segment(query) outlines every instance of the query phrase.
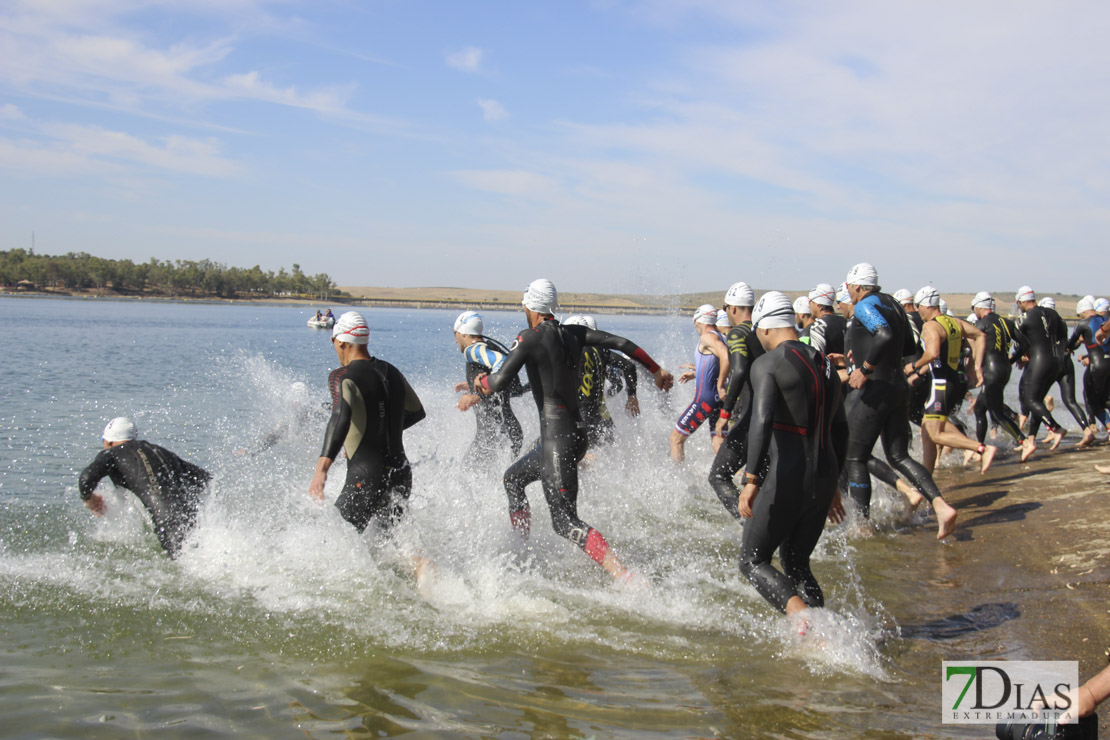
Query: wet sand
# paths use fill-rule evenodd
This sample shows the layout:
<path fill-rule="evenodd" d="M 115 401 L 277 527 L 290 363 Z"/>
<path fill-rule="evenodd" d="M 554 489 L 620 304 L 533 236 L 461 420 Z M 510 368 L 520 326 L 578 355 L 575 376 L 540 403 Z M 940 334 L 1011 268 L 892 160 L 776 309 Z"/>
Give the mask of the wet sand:
<path fill-rule="evenodd" d="M 949 616 L 932 608 L 932 603 L 965 604 L 980 616 L 994 614 L 1000 624 L 984 630 L 973 644 L 977 654 L 945 654 L 944 640 L 906 639 L 903 660 L 912 665 L 914 651 L 920 651 L 922 674 L 936 673 L 939 699 L 939 667 L 935 660 L 938 647 L 944 659 L 1078 660 L 1081 682 L 1106 666 L 1110 638 L 1110 476 L 1096 472 L 1093 465 L 1110 463 L 1110 446 L 1103 444 L 1084 450 L 1074 448 L 1079 436 L 1073 432 L 1056 452 L 1041 451 L 1024 465 L 1012 454 L 983 475 L 970 469 L 938 471 L 937 479 L 947 500 L 959 510 L 959 522 L 950 544 L 936 544 L 931 527 L 918 527 L 892 542 L 859 543 L 861 550 L 890 547 L 891 563 L 868 588 L 890 611 L 927 622 Z M 899 593 L 898 580 L 907 567 L 915 574 L 905 580 L 928 583 L 924 593 Z M 1100 731 L 1110 731 L 1110 705 L 1100 711 Z M 902 635 L 913 638 L 916 626 L 902 620 Z M 1003 606 L 1016 605 L 1016 619 Z M 961 639 L 964 651 L 971 646 Z"/>

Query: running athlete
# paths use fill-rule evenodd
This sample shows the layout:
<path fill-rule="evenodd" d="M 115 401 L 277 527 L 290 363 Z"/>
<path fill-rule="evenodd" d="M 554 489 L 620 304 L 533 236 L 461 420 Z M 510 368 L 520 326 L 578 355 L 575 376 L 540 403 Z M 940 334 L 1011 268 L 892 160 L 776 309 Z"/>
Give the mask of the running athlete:
<path fill-rule="evenodd" d="M 906 314 L 891 296 L 880 292 L 876 269 L 867 262 L 852 267 L 845 282 L 855 308 L 848 341 L 852 349 L 850 362 L 854 367 L 848 378 L 849 385 L 857 391 L 848 395 L 846 411 L 850 432 L 846 465 L 848 473 L 849 493 L 865 517 L 869 516 L 871 489 L 868 461 L 876 441 L 881 437 L 887 462 L 911 483 L 931 503 L 938 520 L 938 540 L 947 537 L 954 530 L 957 513 L 943 498 L 930 473 L 909 455 L 908 397 L 909 386 L 903 371 L 903 358 L 914 353 L 912 334 Z"/>
<path fill-rule="evenodd" d="M 813 320 L 809 327 L 810 344 L 819 352 L 826 354 L 843 354 L 845 329 L 847 322 L 845 318 L 834 312 L 833 308 L 836 292 L 831 285 L 822 283 L 817 285 L 809 294 L 809 307 Z"/>
<path fill-rule="evenodd" d="M 1062 358 L 1057 379 L 1061 397 L 1067 407 L 1080 426 L 1083 431 L 1082 438 L 1077 447 L 1081 448 L 1086 447 L 1093 443 L 1095 436 L 1092 426 L 1095 422 L 1089 419 L 1085 409 L 1077 403 L 1075 389 L 1075 370 L 1068 339 L 1066 323 L 1061 318 L 1058 323 L 1064 330 L 1054 336 L 1054 340 L 1059 346 Z M 1046 310 L 1055 311 L 1055 300 L 1047 296 L 1039 305 Z"/>
<path fill-rule="evenodd" d="M 629 574 L 600 532 L 579 518 L 577 510 L 578 484 L 578 464 L 587 450 L 578 403 L 578 373 L 583 347 L 596 346 L 617 350 L 631 357 L 650 371 L 659 389 L 668 390 L 674 382 L 671 374 L 661 368 L 638 346 L 627 339 L 583 326 L 564 326 L 554 319 L 558 292 L 550 281 L 539 279 L 530 284 L 522 299 L 529 328 L 519 334 L 500 370 L 477 380 L 475 386 L 482 395 L 505 388 L 521 369 L 525 368 L 540 416 L 540 440 L 507 470 L 504 477 L 512 526 L 523 536 L 529 535 L 531 517 L 525 486 L 541 479 L 555 532 L 581 548 L 615 578 L 628 578 Z"/>
<path fill-rule="evenodd" d="M 477 427 L 476 435 L 469 449 L 468 458 L 484 465 L 492 461 L 499 446 L 508 440 L 514 458 L 519 455 L 523 441 L 523 433 L 519 422 L 512 409 L 510 398 L 523 395 L 526 391 L 518 379 L 504 391 L 485 398 L 474 391 L 474 380 L 481 374 L 497 371 L 508 352 L 501 344 L 484 335 L 484 323 L 481 315 L 472 310 L 459 315 L 454 324 L 455 341 L 466 362 L 466 382 L 454 386 L 455 392 L 466 391 L 459 399 L 457 408 L 464 412 L 474 407 Z"/>
<path fill-rule="evenodd" d="M 727 391 L 717 425 L 717 434 L 724 435 L 724 441 L 716 454 L 709 473 L 709 482 L 721 502 L 729 513 L 739 518 L 737 504 L 739 493 L 733 480 L 734 476 L 747 462 L 746 448 L 751 410 L 751 386 L 749 380 L 751 364 L 764 353 L 763 347 L 756 338 L 752 327 L 751 316 L 755 299 L 753 290 L 744 282 L 737 282 L 730 287 L 725 297 L 725 310 L 732 325 L 727 337 L 730 371 Z M 732 425 L 725 435 L 731 418 Z"/>
<path fill-rule="evenodd" d="M 1110 415 L 1106 409 L 1110 388 L 1110 348 L 1094 339 L 1096 335 L 1105 322 L 1104 318 L 1094 310 L 1094 302 L 1085 297 L 1078 302 L 1076 311 L 1080 318 L 1069 341 L 1069 351 L 1074 351 L 1081 343 L 1086 347 L 1087 354 L 1083 361 L 1086 366 L 1084 377 L 1084 397 L 1090 417 L 1090 429 L 1092 436 L 1097 433 L 1099 420 L 1106 427 L 1110 426 Z"/>
<path fill-rule="evenodd" d="M 921 358 L 905 365 L 905 373 L 911 384 L 920 380 L 918 370 L 932 364 L 932 385 L 931 396 L 926 407 L 922 426 L 923 436 L 923 461 L 926 469 L 933 472 L 938 455 L 938 446 L 976 451 L 981 457 L 981 473 L 988 470 L 997 452 L 997 447 L 975 442 L 947 423 L 953 409 L 966 393 L 969 386 L 976 387 L 980 384 L 986 337 L 981 331 L 964 320 L 941 313 L 939 309 L 940 294 L 933 286 L 924 286 L 915 296 L 915 304 L 924 321 L 921 336 L 924 349 Z M 972 347 L 972 365 L 965 371 L 961 356 L 965 339 Z"/>
<path fill-rule="evenodd" d="M 986 335 L 986 350 L 983 360 L 982 389 L 974 405 L 977 441 L 984 445 L 988 429 L 988 412 L 995 425 L 1011 436 L 1022 449 L 1021 461 L 1026 462 L 1036 449 L 1036 438 L 1025 436 L 1012 410 L 1005 405 L 1003 394 L 1011 374 L 1011 367 L 1014 357 L 1024 355 L 1025 337 L 1019 333 L 1011 320 L 996 313 L 994 300 L 990 293 L 980 292 L 975 295 L 972 302 L 972 309 L 977 320 L 976 327 Z"/>
<path fill-rule="evenodd" d="M 1029 435 L 1035 439 L 1042 421 L 1052 434 L 1051 449 L 1057 449 L 1064 435 L 1064 430 L 1055 420 L 1045 403 L 1044 398 L 1061 373 L 1065 361 L 1070 363 L 1070 358 L 1062 351 L 1066 347 L 1066 329 L 1058 314 L 1053 310 L 1038 306 L 1033 288 L 1023 285 L 1014 298 L 1023 312 L 1023 317 L 1016 327 L 1026 340 L 1026 360 L 1019 386 L 1022 411 L 1029 414 Z M 1061 334 L 1065 339 L 1062 345 L 1057 339 Z"/>
<path fill-rule="evenodd" d="M 848 428 L 842 402 L 839 377 L 826 356 L 798 341 L 789 298 L 775 290 L 762 296 L 753 311 L 754 332 L 767 352 L 753 363 L 751 371 L 752 405 L 745 484 L 737 505 L 741 517 L 752 519 L 743 528 L 739 559 L 740 570 L 769 603 L 789 616 L 825 605 L 822 590 L 810 567 L 810 556 L 821 535 L 826 517 L 839 522 L 844 512 L 836 499 L 839 470 L 845 459 Z M 777 549 L 783 571 L 775 570 L 770 560 Z"/>
<path fill-rule="evenodd" d="M 722 405 L 722 399 L 726 394 L 725 383 L 730 374 L 729 353 L 723 338 L 716 328 L 717 308 L 705 303 L 694 312 L 694 323 L 699 339 L 695 352 L 695 362 L 693 371 L 684 372 L 679 379 L 682 383 L 695 379 L 694 399 L 680 417 L 670 435 L 671 458 L 678 462 L 684 462 L 686 439 L 708 419 L 712 420 L 710 428 L 715 453 L 720 448 L 720 439 L 713 425 Z"/>
<path fill-rule="evenodd" d="M 130 419 L 119 417 L 109 421 L 102 434 L 103 450 L 79 476 L 79 495 L 87 507 L 99 518 L 107 509 L 104 498 L 95 492 L 98 483 L 107 476 L 118 487 L 126 488 L 135 494 L 150 514 L 155 534 L 164 550 L 174 559 L 179 554 L 184 539 L 194 525 L 201 495 L 211 476 L 207 471 L 182 459 L 170 451 L 146 441 L 137 439 L 137 428 Z"/>
<path fill-rule="evenodd" d="M 640 414 L 636 396 L 637 382 L 634 365 L 617 353 L 605 348 L 588 346 L 584 348 L 579 373 L 578 399 L 580 411 L 587 434 L 588 447 L 592 449 L 613 443 L 614 437 L 614 423 L 605 401 L 605 384 L 611 365 L 621 368 L 621 387 L 627 389 L 628 397 L 626 408 L 632 416 Z M 566 326 L 580 325 L 596 331 L 597 325 L 593 317 L 585 315 L 572 315 L 562 323 Z"/>
<path fill-rule="evenodd" d="M 322 502 L 328 472 L 341 449 L 347 454 L 346 481 L 335 505 L 345 519 L 362 532 L 372 519 L 386 531 L 399 520 L 411 492 L 412 472 L 403 446 L 403 431 L 424 418 L 425 411 L 418 397 L 400 371 L 388 362 L 370 356 L 368 352 L 369 327 L 362 315 L 351 310 L 341 315 L 334 325 L 331 340 L 340 364 L 328 377 L 332 400 L 332 414 L 327 426 L 323 446 L 309 490 L 310 497 Z"/>

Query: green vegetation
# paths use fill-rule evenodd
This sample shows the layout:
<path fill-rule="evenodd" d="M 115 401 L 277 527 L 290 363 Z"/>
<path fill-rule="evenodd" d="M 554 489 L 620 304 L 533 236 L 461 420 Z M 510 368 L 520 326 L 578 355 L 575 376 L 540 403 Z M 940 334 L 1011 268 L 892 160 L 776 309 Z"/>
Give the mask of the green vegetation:
<path fill-rule="evenodd" d="M 96 257 L 83 252 L 56 256 L 35 254 L 33 250 L 14 249 L 0 252 L 0 285 L 15 289 L 21 281 L 28 281 L 37 289 L 72 291 L 106 290 L 125 295 L 152 295 L 231 298 L 262 297 L 307 297 L 323 300 L 342 295 L 329 275 L 323 273 L 312 276 L 304 274 L 296 263 L 288 273 L 283 267 L 278 272 L 264 271 L 257 265 L 248 269 L 227 266 L 210 260 L 194 261 L 182 260 L 162 261 L 152 258 L 149 262 L 136 264 L 129 260 L 115 260 Z"/>

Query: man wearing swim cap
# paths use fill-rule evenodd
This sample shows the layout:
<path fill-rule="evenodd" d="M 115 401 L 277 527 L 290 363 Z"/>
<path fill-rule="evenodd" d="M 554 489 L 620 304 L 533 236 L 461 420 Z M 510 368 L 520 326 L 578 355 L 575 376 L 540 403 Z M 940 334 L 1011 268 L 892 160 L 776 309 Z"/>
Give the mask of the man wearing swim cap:
<path fill-rule="evenodd" d="M 182 459 L 167 449 L 137 438 L 137 431 L 131 419 L 119 417 L 109 421 L 102 435 L 103 450 L 79 476 L 79 496 L 97 517 L 105 513 L 107 506 L 103 497 L 95 492 L 98 483 L 107 476 L 117 486 L 132 491 L 150 514 L 155 534 L 164 550 L 174 559 L 179 554 L 184 539 L 194 526 L 201 496 L 211 476 L 207 471 Z"/>
<path fill-rule="evenodd" d="M 1102 422 L 1104 428 L 1110 426 L 1110 416 L 1107 412 L 1107 402 L 1110 397 L 1110 355 L 1105 344 L 1099 342 L 1094 338 L 1106 320 L 1095 311 L 1093 297 L 1085 297 L 1078 302 L 1076 311 L 1080 319 L 1072 333 L 1068 347 L 1069 351 L 1074 351 L 1081 344 L 1085 347 L 1087 353 L 1083 360 L 1086 369 L 1084 373 L 1084 397 L 1089 415 L 1091 439 L 1098 432 L 1098 421 Z"/>
<path fill-rule="evenodd" d="M 1024 314 L 1017 324 L 1017 329 L 1025 338 L 1027 360 L 1023 361 L 1024 369 L 1019 385 L 1022 412 L 1029 415 L 1029 436 L 1036 439 L 1041 423 L 1045 424 L 1051 434 L 1051 449 L 1057 449 L 1065 433 L 1063 428 L 1056 422 L 1044 401 L 1045 397 L 1061 373 L 1065 362 L 1071 363 L 1065 351 L 1067 339 L 1066 328 L 1056 311 L 1037 305 L 1035 292 L 1028 286 L 1022 286 L 1015 295 L 1015 300 Z M 1063 336 L 1063 343 L 1057 340 Z"/>
<path fill-rule="evenodd" d="M 983 362 L 983 380 L 982 389 L 974 405 L 977 439 L 980 444 L 985 443 L 988 426 L 988 412 L 995 425 L 1011 436 L 1022 449 L 1022 462 L 1026 462 L 1036 449 L 1035 439 L 1025 436 L 1012 410 L 1004 402 L 1004 391 L 1011 374 L 1011 364 L 1016 356 L 1023 355 L 1026 339 L 1017 330 L 1013 322 L 995 312 L 995 301 L 989 292 L 976 293 L 972 301 L 972 310 L 977 319 L 976 326 L 986 336 L 986 351 Z"/>
<path fill-rule="evenodd" d="M 474 408 L 477 427 L 476 434 L 467 454 L 467 459 L 484 466 L 493 460 L 498 448 L 505 440 L 509 441 L 513 458 L 519 455 L 523 442 L 523 431 L 511 407 L 510 398 L 523 395 L 526 391 L 517 378 L 505 391 L 485 397 L 475 392 L 474 381 L 478 376 L 498 370 L 509 351 L 498 342 L 484 335 L 484 325 L 481 315 L 472 310 L 459 315 L 454 324 L 454 335 L 457 346 L 465 359 L 466 381 L 455 386 L 455 392 L 468 391 L 458 400 L 457 407 L 461 412 Z"/>
<path fill-rule="evenodd" d="M 868 518 L 872 491 L 868 465 L 875 443 L 881 438 L 888 463 L 930 502 L 938 518 L 938 540 L 947 537 L 954 529 L 957 513 L 943 498 L 929 471 L 909 455 L 908 401 L 910 388 L 903 370 L 902 358 L 913 355 L 915 351 L 909 320 L 900 305 L 891 296 L 881 292 L 876 269 L 870 263 L 859 263 L 850 270 L 845 282 L 854 306 L 854 316 L 848 332 L 848 343 L 851 348 L 849 384 L 856 392 L 849 393 L 845 403 L 850 433 L 846 464 L 849 493 L 864 516 Z"/>
<path fill-rule="evenodd" d="M 357 312 L 350 311 L 341 315 L 333 327 L 332 341 L 340 366 L 329 375 L 332 409 L 322 449 L 309 490 L 312 499 L 323 501 L 328 472 L 341 449 L 347 454 L 346 480 L 335 505 L 345 519 L 362 532 L 372 520 L 387 530 L 400 519 L 411 492 L 412 472 L 403 445 L 403 431 L 424 418 L 425 411 L 418 397 L 400 371 L 388 362 L 370 356 L 368 352 L 369 328 L 364 318 Z"/>
<path fill-rule="evenodd" d="M 844 463 L 848 433 L 838 375 L 826 356 L 798 341 L 791 302 L 785 294 L 775 291 L 762 295 L 753 312 L 754 332 L 766 351 L 751 367 L 752 405 L 745 483 L 738 501 L 738 513 L 745 519 L 738 563 L 743 574 L 769 603 L 790 617 L 824 605 L 823 592 L 810 567 L 810 556 L 822 533 L 826 518 L 841 521 L 844 509 L 835 502 L 840 465 Z M 777 549 L 783 571 L 775 569 L 770 560 Z"/>
<path fill-rule="evenodd" d="M 484 395 L 504 389 L 523 367 L 526 371 L 540 416 L 540 440 L 507 470 L 504 478 L 511 524 L 523 537 L 529 534 L 531 517 L 525 487 L 536 480 L 541 480 L 555 532 L 578 546 L 615 578 L 628 578 L 629 574 L 601 533 L 579 518 L 577 508 L 578 486 L 578 464 L 587 451 L 587 439 L 582 429 L 578 401 L 578 370 L 584 346 L 604 347 L 625 353 L 653 373 L 657 387 L 667 391 L 673 383 L 672 375 L 661 368 L 640 348 L 629 340 L 585 326 L 564 326 L 553 317 L 558 304 L 557 291 L 551 281 L 540 279 L 530 284 L 522 300 L 528 327 L 517 338 L 499 371 L 476 380 L 475 389 Z"/>
<path fill-rule="evenodd" d="M 732 285 L 725 296 L 725 309 L 732 325 L 726 341 L 729 352 L 730 376 L 717 427 L 718 434 L 725 435 L 722 445 L 717 451 L 709 473 L 709 483 L 728 513 L 739 519 L 737 504 L 739 492 L 733 480 L 735 475 L 747 461 L 746 447 L 751 411 L 750 369 L 753 362 L 764 354 L 764 349 L 755 336 L 751 320 L 755 298 L 753 290 L 743 281 Z M 725 430 L 731 419 L 732 425 L 725 434 Z"/>
<path fill-rule="evenodd" d="M 808 343 L 823 354 L 844 354 L 844 338 L 847 322 L 845 318 L 834 312 L 834 306 L 836 291 L 831 285 L 822 283 L 817 285 L 808 295 L 810 313 L 813 318 L 808 328 L 810 341 Z"/>
<path fill-rule="evenodd" d="M 672 460 L 683 462 L 685 458 L 685 442 L 707 419 L 711 422 L 711 435 L 715 452 L 719 449 L 720 441 L 717 431 L 712 426 L 722 407 L 722 400 L 726 395 L 725 383 L 730 373 L 730 363 L 728 350 L 723 338 L 716 327 L 717 309 L 709 304 L 704 304 L 694 312 L 694 324 L 698 337 L 693 370 L 685 372 L 679 378 L 680 384 L 695 379 L 694 399 L 680 416 L 669 437 Z"/>
<path fill-rule="evenodd" d="M 800 296 L 791 304 L 795 313 L 795 328 L 798 332 L 800 341 L 807 344 L 809 343 L 809 333 L 813 318 L 810 308 L 808 296 Z"/>

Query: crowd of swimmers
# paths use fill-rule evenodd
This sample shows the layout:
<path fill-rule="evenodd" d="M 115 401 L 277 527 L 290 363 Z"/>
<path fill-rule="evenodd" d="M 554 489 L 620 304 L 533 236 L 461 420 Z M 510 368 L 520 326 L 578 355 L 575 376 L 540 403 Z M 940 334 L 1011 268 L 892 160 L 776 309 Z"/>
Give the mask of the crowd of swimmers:
<path fill-rule="evenodd" d="M 1008 436 L 1023 463 L 1038 452 L 1038 431 L 1047 429 L 1042 445 L 1056 450 L 1066 433 L 1046 401 L 1053 386 L 1082 431 L 1081 446 L 1091 445 L 1110 422 L 1110 302 L 1087 295 L 1077 303 L 1079 321 L 1071 334 L 1048 298 L 1038 303 L 1033 289 L 1023 285 L 1014 297 L 1023 315 L 1016 321 L 999 314 L 991 294 L 976 293 L 967 319 L 952 316 L 936 287 L 883 293 L 875 267 L 865 262 L 852 267 L 838 288 L 823 283 L 795 302 L 776 290 L 757 297 L 747 284 L 737 281 L 725 294 L 722 308 L 703 304 L 692 316 L 697 335 L 693 362 L 677 380 L 694 382 L 693 400 L 681 413 L 669 437 L 672 458 L 684 461 L 686 440 L 704 424 L 709 427 L 714 453 L 707 480 L 725 509 L 742 524 L 739 568 L 764 599 L 805 630 L 807 610 L 824 606 L 823 592 L 809 565 L 826 521 L 841 522 L 850 507 L 867 527 L 875 477 L 904 494 L 911 508 L 926 500 L 936 515 L 938 540 L 954 532 L 958 512 L 945 501 L 932 475 L 943 450 L 960 450 L 985 473 L 1000 450 L 987 435 Z M 459 411 L 473 412 L 477 427 L 470 458 L 488 464 L 506 447 L 516 459 L 503 474 L 509 526 L 527 539 L 532 522 L 527 487 L 539 481 L 556 531 L 621 582 L 634 578 L 605 535 L 578 515 L 579 468 L 590 449 L 614 442 L 613 425 L 604 397 L 623 390 L 629 414 L 639 414 L 637 365 L 648 373 L 657 390 L 670 391 L 676 378 L 633 341 L 601 330 L 591 316 L 574 316 L 558 321 L 558 293 L 549 280 L 532 281 L 522 298 L 526 327 L 508 347 L 485 335 L 482 316 L 467 310 L 454 322 L 454 337 L 465 362 L 465 380 L 457 385 Z M 368 352 L 370 330 L 363 315 L 350 310 L 336 320 L 330 337 L 339 365 L 328 377 L 332 411 L 308 494 L 323 502 L 329 469 L 343 451 L 347 475 L 335 503 L 342 517 L 361 532 L 371 524 L 387 532 L 403 516 L 412 488 L 412 471 L 404 449 L 404 432 L 426 416 L 419 397 L 398 368 Z M 138 439 L 134 423 L 117 417 L 103 431 L 104 450 L 80 476 L 80 496 L 97 516 L 106 508 L 95 487 L 104 476 L 135 493 L 149 512 L 162 548 L 175 557 L 194 521 L 209 474 L 161 447 Z M 511 399 L 531 393 L 539 419 L 539 438 L 527 447 Z M 1007 405 L 1003 393 L 1015 364 L 1021 369 L 1018 411 Z M 1072 352 L 1084 346 L 1083 405 L 1077 402 Z M 975 389 L 973 431 L 955 413 Z M 920 427 L 921 460 L 911 456 L 911 423 Z"/>

